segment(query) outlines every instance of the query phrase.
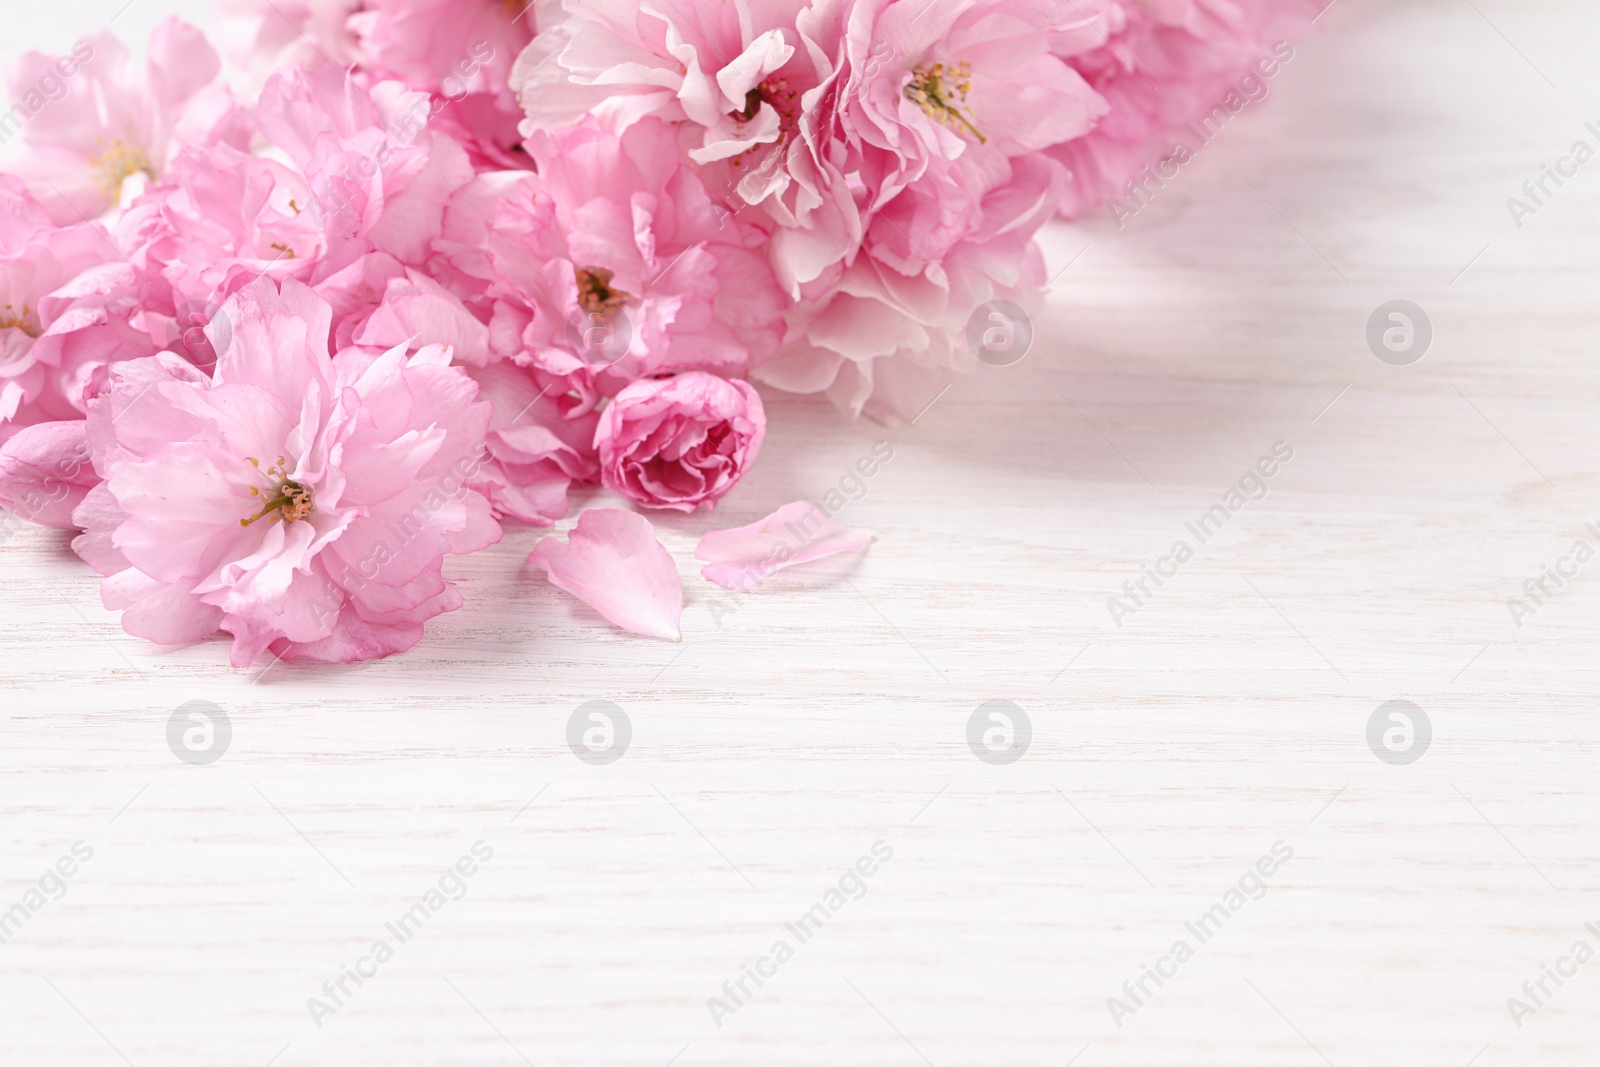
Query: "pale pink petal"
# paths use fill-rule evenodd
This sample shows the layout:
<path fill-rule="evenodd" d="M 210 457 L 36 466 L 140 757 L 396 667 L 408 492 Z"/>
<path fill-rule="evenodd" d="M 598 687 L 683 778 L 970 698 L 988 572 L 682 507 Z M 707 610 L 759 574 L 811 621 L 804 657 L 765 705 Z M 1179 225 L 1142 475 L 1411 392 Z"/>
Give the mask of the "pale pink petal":
<path fill-rule="evenodd" d="M 527 559 L 530 564 L 545 570 L 551 583 L 581 599 L 613 623 L 633 633 L 679 641 L 683 596 L 681 582 L 673 559 L 657 539 L 649 522 L 638 514 L 618 509 L 599 508 L 586 510 L 564 544 L 554 535 L 541 540 Z"/>
<path fill-rule="evenodd" d="M 72 518 L 74 525 L 86 531 L 74 539 L 71 546 L 76 554 L 98 573 L 104 576 L 110 576 L 129 568 L 129 563 L 112 542 L 113 534 L 128 517 L 103 481 L 88 492 L 83 502 L 76 508 Z"/>
<path fill-rule="evenodd" d="M 157 27 L 150 40 L 148 72 L 151 93 L 158 108 L 168 112 L 175 112 L 190 98 L 213 81 L 221 69 L 220 59 L 201 31 L 173 16 Z"/>
<path fill-rule="evenodd" d="M 834 522 L 819 506 L 805 500 L 785 505 L 757 522 L 738 528 L 708 532 L 695 549 L 695 557 L 709 564 L 701 570 L 702 576 L 732 591 L 749 591 L 771 575 L 784 568 L 863 548 L 873 539 L 869 532 L 845 528 Z"/>
<path fill-rule="evenodd" d="M 217 632 L 223 617 L 222 610 L 194 603 L 192 592 L 187 586 L 162 583 L 130 568 L 107 577 L 102 584 L 102 602 L 108 610 L 123 610 L 122 622 L 127 633 L 159 644 L 174 645 L 200 641 Z"/>
<path fill-rule="evenodd" d="M 0 446 L 0 504 L 18 516 L 33 522 L 62 529 L 79 529 L 72 519 L 72 513 L 99 479 L 90 463 L 85 421 L 40 423 L 24 428 Z"/>
<path fill-rule="evenodd" d="M 380 304 L 354 335 L 355 343 L 386 348 L 415 341 L 421 344 L 444 344 L 452 347 L 454 362 L 479 366 L 489 361 L 488 327 L 471 315 L 463 304 L 435 281 L 413 269 L 408 276 L 391 280 Z"/>

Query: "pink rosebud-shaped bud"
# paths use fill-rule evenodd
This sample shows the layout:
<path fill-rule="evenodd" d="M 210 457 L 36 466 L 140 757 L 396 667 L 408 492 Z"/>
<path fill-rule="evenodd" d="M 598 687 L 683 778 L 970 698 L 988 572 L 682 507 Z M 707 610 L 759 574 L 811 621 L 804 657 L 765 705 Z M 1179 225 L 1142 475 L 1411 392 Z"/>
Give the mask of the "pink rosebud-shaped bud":
<path fill-rule="evenodd" d="M 745 381 L 725 379 L 703 371 L 690 371 L 665 379 L 641 379 L 624 388 L 601 414 L 595 440 L 601 463 L 601 480 L 608 489 L 643 506 L 691 512 L 703 505 L 709 509 L 736 485 L 758 454 L 765 435 L 766 419 L 758 392 Z"/>

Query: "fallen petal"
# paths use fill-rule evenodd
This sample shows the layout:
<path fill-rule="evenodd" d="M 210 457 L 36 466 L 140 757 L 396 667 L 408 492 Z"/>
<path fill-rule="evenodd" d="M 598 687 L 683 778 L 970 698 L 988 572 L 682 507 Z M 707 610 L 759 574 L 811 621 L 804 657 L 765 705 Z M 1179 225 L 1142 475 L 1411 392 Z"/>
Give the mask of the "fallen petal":
<path fill-rule="evenodd" d="M 743 527 L 709 532 L 702 538 L 695 551 L 695 557 L 710 564 L 700 571 L 703 577 L 733 591 L 748 591 L 781 569 L 864 547 L 873 539 L 870 532 L 845 528 L 832 521 L 822 509 L 809 501 L 797 501 L 781 507 L 764 518 Z"/>
<path fill-rule="evenodd" d="M 655 536 L 651 524 L 639 514 L 619 509 L 594 508 L 583 511 L 564 544 L 557 535 L 541 539 L 527 559 L 530 565 L 544 569 L 551 583 L 579 598 L 615 624 L 633 633 L 679 641 L 683 598 L 682 586 L 674 561 Z"/>

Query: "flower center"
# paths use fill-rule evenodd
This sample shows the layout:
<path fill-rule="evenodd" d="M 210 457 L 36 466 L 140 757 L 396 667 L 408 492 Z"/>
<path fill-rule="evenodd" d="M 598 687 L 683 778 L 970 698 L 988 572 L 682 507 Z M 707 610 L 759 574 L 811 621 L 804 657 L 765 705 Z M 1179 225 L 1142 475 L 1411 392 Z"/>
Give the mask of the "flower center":
<path fill-rule="evenodd" d="M 747 92 L 743 110 L 731 112 L 732 116 L 741 123 L 753 120 L 759 112 L 762 103 L 770 103 L 778 113 L 785 128 L 793 125 L 795 92 L 788 87 L 787 79 L 769 77 Z"/>
<path fill-rule="evenodd" d="M 264 518 L 270 522 L 275 516 L 287 523 L 306 518 L 314 511 L 309 488 L 288 478 L 285 457 L 279 456 L 274 464 L 262 472 L 270 484 L 265 491 L 257 487 L 250 487 L 249 494 L 262 500 L 264 505 L 256 515 L 240 520 L 240 525 L 245 528 Z M 260 471 L 260 460 L 248 456 L 248 462 Z"/>
<path fill-rule="evenodd" d="M 155 174 L 152 164 L 141 148 L 126 145 L 120 138 L 113 138 L 104 152 L 90 160 L 99 186 L 106 195 L 114 199 L 118 196 L 125 179 L 133 174 L 142 172 L 154 178 Z"/>
<path fill-rule="evenodd" d="M 597 267 L 575 268 L 578 306 L 588 314 L 608 315 L 633 299 L 632 295 L 610 285 L 614 273 L 609 269 Z"/>
<path fill-rule="evenodd" d="M 7 304 L 0 308 L 0 329 L 17 329 L 32 337 L 37 338 L 41 331 L 37 318 L 30 306 L 24 303 L 19 312 L 12 304 Z"/>
<path fill-rule="evenodd" d="M 971 88 L 970 67 L 966 60 L 950 66 L 940 63 L 913 69 L 911 80 L 904 89 L 904 96 L 920 107 L 933 121 L 958 132 L 964 129 L 972 134 L 981 143 L 986 143 L 986 139 L 977 129 L 962 111 Z"/>

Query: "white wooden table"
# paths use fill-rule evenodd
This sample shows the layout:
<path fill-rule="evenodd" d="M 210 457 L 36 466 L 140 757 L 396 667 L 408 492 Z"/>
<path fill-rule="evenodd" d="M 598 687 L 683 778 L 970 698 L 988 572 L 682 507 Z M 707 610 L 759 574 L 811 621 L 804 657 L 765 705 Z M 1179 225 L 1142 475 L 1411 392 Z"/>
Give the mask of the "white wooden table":
<path fill-rule="evenodd" d="M 1600 118 L 1593 50 L 1600 13 L 1577 0 L 1339 0 L 1273 83 L 1271 103 L 1244 114 L 1121 232 L 1103 218 L 1048 233 L 1057 279 L 1027 359 L 958 384 L 910 428 L 850 424 L 819 402 L 778 399 L 760 472 L 715 514 L 660 523 L 689 592 L 681 646 L 626 637 L 520 566 L 539 534 L 523 529 L 452 569 L 468 600 L 408 655 L 359 667 L 277 666 L 259 676 L 228 671 L 221 642 L 163 652 L 124 635 L 61 534 L 30 529 L 1 550 L 4 715 L 0 740 L 0 912 L 20 901 L 80 840 L 93 854 L 0 948 L 0 1063 L 47 1065 L 805 1065 L 1395 1065 L 1594 1064 L 1600 1032 L 1600 961 L 1586 964 L 1519 1021 L 1506 1004 L 1600 924 L 1595 647 L 1600 560 L 1590 562 L 1515 626 L 1506 601 L 1600 525 L 1600 160 L 1588 165 L 1518 230 L 1504 202 Z M 895 454 L 839 519 L 879 536 L 849 580 L 718 603 L 689 556 L 699 534 L 826 491 L 881 437 Z M 1119 627 L 1106 607 L 1281 440 L 1294 456 Z M 1435 334 L 1420 362 L 1391 366 L 1368 349 L 1367 318 L 1392 298 L 1421 305 Z M 1031 722 L 1031 745 L 1017 762 L 991 765 L 968 748 L 968 717 L 989 700 L 1016 701 Z M 180 762 L 166 740 L 173 710 L 198 699 L 223 708 L 233 728 L 226 754 L 206 767 Z M 569 716 L 591 699 L 625 708 L 632 744 L 608 766 L 581 762 L 566 744 Z M 1375 708 L 1400 698 L 1424 709 L 1432 744 L 1411 764 L 1380 761 L 1366 737 Z M 3 49 L 62 44 L 122 4 L 96 0 L 13 17 Z M 403 943 L 388 929 L 480 841 L 493 855 Z M 893 852 L 804 944 L 789 928 L 880 841 Z M 173 3 L 133 0 L 117 28 L 140 39 Z M 723 989 L 759 963 L 771 975 L 736 1004 Z M 1157 964 L 1172 975 L 1135 1003 L 1123 989 Z M 1293 855 L 1259 884 L 1246 875 L 1276 844 Z M 333 997 L 322 987 L 357 965 L 373 976 Z M 1204 944 L 1186 927 L 1221 902 Z M 1226 907 L 1240 878 L 1266 895 Z M 760 963 L 782 938 L 794 957 Z"/>

